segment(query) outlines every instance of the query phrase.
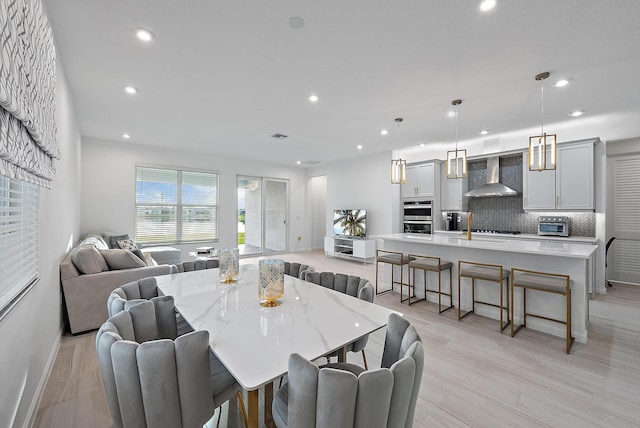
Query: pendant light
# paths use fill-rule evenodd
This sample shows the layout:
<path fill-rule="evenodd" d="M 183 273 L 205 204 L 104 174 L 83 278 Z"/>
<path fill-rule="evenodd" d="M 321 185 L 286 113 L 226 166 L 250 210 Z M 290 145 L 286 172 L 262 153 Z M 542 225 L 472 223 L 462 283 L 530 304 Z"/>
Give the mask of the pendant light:
<path fill-rule="evenodd" d="M 447 178 L 450 179 L 467 178 L 467 155 L 466 150 L 458 150 L 458 106 L 462 103 L 462 99 L 456 99 L 451 102 L 455 109 L 454 113 L 455 121 L 455 151 L 447 151 L 446 166 Z"/>
<path fill-rule="evenodd" d="M 406 184 L 406 160 L 401 159 L 398 154 L 398 159 L 391 159 L 391 184 Z M 399 117 L 394 120 L 397 125 L 397 134 L 399 135 L 400 124 L 403 120 L 403 118 Z"/>
<path fill-rule="evenodd" d="M 550 76 L 550 72 L 544 72 L 535 76 L 535 80 L 541 81 L 541 133 L 537 136 L 533 136 L 529 138 L 529 171 L 556 170 L 556 134 L 546 134 L 544 131 L 544 80 Z"/>

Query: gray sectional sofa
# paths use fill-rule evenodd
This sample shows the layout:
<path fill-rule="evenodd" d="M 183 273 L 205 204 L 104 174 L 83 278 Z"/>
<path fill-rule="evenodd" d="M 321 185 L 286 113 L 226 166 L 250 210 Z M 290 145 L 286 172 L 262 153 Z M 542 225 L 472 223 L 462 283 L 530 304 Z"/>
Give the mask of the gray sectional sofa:
<path fill-rule="evenodd" d="M 107 306 L 107 299 L 111 292 L 116 288 L 124 284 L 148 277 L 168 274 L 179 271 L 174 265 L 167 265 L 147 266 L 146 262 L 129 250 L 109 248 L 108 241 L 114 236 L 110 234 L 91 233 L 84 237 L 67 255 L 60 264 L 60 276 L 68 321 L 70 330 L 73 334 L 98 328 L 108 319 Z"/>

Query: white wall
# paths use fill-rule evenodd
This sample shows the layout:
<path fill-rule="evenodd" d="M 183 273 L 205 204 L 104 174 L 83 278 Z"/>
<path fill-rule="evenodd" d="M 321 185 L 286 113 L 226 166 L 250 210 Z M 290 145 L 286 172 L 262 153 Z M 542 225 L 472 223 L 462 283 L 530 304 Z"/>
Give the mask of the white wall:
<path fill-rule="evenodd" d="M 367 235 L 371 236 L 399 232 L 399 186 L 390 183 L 390 170 L 391 152 L 384 152 L 360 158 L 351 159 L 313 168 L 309 173 L 310 177 L 327 176 L 325 235 L 333 236 L 332 222 L 334 209 L 367 209 Z"/>
<path fill-rule="evenodd" d="M 322 249 L 324 246 L 324 237 L 326 233 L 327 211 L 327 177 L 323 175 L 309 178 L 309 185 L 311 224 L 312 249 Z"/>
<path fill-rule="evenodd" d="M 219 173 L 219 242 L 175 245 L 183 251 L 183 259 L 189 260 L 187 253 L 198 246 L 209 245 L 219 248 L 237 246 L 237 191 L 236 184 L 238 175 L 247 176 L 289 179 L 291 200 L 289 213 L 290 225 L 289 251 L 302 251 L 310 248 L 310 231 L 305 210 L 305 204 L 299 204 L 306 199 L 306 170 L 295 167 L 286 167 L 244 160 L 225 158 L 183 150 L 159 148 L 135 144 L 83 138 L 82 147 L 82 181 L 81 198 L 82 204 L 81 233 L 92 231 L 109 231 L 134 235 L 135 177 L 135 165 L 175 167 L 180 168 L 214 171 Z M 302 236 L 300 241 L 290 237 Z"/>
<path fill-rule="evenodd" d="M 62 320 L 60 298 L 59 264 L 72 243 L 77 241 L 80 221 L 80 137 L 74 115 L 74 108 L 62 66 L 58 62 L 56 100 L 58 137 L 62 158 L 56 164 L 56 172 L 53 189 L 40 189 L 39 226 L 39 274 L 40 280 L 0 323 L 0 421 L 0 427 L 16 427 L 29 426 L 33 421 L 48 374 L 57 352 L 61 331 Z"/>

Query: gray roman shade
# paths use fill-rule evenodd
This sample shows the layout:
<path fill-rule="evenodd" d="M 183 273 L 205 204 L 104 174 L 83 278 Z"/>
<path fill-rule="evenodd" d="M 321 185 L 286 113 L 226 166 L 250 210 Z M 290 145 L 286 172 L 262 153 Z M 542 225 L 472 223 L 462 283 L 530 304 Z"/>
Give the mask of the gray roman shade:
<path fill-rule="evenodd" d="M 41 0 L 1 0 L 0 5 L 0 175 L 15 178 L 50 188 L 55 173 L 54 160 L 60 157 L 57 139 L 55 86 L 56 88 L 56 72 L 55 49 L 52 33 Z"/>

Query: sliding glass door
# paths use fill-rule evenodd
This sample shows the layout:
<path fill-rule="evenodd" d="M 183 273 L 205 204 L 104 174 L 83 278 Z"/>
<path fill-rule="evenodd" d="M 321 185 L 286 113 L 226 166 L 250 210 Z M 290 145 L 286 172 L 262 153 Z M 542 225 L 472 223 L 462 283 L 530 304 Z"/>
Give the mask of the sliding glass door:
<path fill-rule="evenodd" d="M 238 247 L 241 255 L 252 255 L 287 252 L 287 181 L 255 177 L 239 176 L 237 180 L 238 204 Z"/>

